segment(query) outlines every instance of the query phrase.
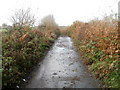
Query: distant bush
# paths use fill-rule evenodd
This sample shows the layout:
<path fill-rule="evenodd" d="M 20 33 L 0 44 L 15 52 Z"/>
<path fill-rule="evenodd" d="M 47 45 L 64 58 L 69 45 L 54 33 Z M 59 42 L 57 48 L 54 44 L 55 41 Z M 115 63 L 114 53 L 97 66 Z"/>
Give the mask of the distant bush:
<path fill-rule="evenodd" d="M 39 24 L 38 28 L 41 29 L 43 28 L 45 30 L 57 30 L 58 28 L 57 22 L 56 24 L 54 17 L 52 16 L 54 15 L 50 15 L 46 16 L 42 19 L 40 24 Z"/>

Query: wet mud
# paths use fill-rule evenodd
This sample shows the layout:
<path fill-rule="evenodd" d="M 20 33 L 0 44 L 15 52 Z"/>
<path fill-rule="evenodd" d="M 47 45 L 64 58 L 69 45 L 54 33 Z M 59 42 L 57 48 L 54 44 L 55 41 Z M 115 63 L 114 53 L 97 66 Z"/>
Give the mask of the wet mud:
<path fill-rule="evenodd" d="M 24 87 L 29 88 L 97 88 L 99 87 L 99 83 L 98 82 L 88 71 L 86 67 L 82 62 L 80 59 L 80 57 L 76 51 L 72 41 L 70 37 L 59 37 L 55 42 L 53 46 L 49 52 L 47 54 L 44 59 L 39 65 L 37 69 L 33 74 L 31 79 L 30 79 L 28 84 Z"/>

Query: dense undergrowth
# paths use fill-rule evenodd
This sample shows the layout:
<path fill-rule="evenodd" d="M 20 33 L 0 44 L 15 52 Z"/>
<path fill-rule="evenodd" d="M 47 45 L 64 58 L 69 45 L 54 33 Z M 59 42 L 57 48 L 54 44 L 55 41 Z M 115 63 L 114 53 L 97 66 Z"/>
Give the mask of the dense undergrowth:
<path fill-rule="evenodd" d="M 29 75 L 29 72 L 30 68 L 31 68 L 40 61 L 40 57 L 44 55 L 45 50 L 49 49 L 52 44 L 57 37 L 58 33 L 58 31 L 57 30 L 57 34 L 55 30 L 43 30 L 32 28 L 27 26 L 24 28 L 16 30 L 13 28 L 12 30 L 5 32 L 3 32 L 2 37 L 2 69 L 3 67 L 2 74 L 2 86 L 3 88 L 7 88 L 16 87 L 21 81 L 24 78 L 28 75 Z"/>
<path fill-rule="evenodd" d="M 114 88 L 119 88 L 120 77 L 119 66 L 120 61 L 118 60 L 119 56 L 119 46 L 118 29 L 118 25 L 117 21 L 110 16 L 106 17 L 102 20 L 93 20 L 87 23 L 85 23 L 78 21 L 74 22 L 71 26 L 67 27 L 67 29 L 62 31 L 62 34 L 70 36 L 74 41 L 74 42 L 77 47 L 79 51 L 84 53 L 84 56 L 82 57 L 86 58 L 85 60 L 83 59 L 85 63 L 86 64 L 88 65 L 90 70 L 95 74 L 96 78 L 100 80 L 102 82 L 103 86 L 103 87 Z"/>

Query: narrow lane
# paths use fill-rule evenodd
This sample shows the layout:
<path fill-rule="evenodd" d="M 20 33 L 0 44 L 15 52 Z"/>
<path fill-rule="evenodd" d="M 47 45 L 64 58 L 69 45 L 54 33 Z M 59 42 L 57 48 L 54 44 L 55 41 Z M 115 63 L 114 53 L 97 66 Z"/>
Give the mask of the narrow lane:
<path fill-rule="evenodd" d="M 77 52 L 76 52 L 70 37 L 59 37 L 58 40 L 57 40 L 42 62 L 41 62 L 39 67 L 34 74 L 34 75 L 27 85 L 26 84 L 26 88 L 97 88 L 99 84 L 98 83 L 87 70 L 85 66 L 86 65 L 83 65 L 80 59 L 80 57 Z"/>

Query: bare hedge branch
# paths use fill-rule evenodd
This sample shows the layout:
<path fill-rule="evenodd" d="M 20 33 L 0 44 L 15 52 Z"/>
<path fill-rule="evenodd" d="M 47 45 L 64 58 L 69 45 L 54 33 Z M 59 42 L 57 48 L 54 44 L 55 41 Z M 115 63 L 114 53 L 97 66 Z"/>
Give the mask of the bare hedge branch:
<path fill-rule="evenodd" d="M 35 22 L 35 15 L 31 14 L 30 8 L 26 9 L 28 10 L 19 9 L 17 12 L 16 10 L 14 14 L 11 18 L 11 21 L 15 27 L 16 26 L 22 28 L 26 26 L 33 26 Z"/>

